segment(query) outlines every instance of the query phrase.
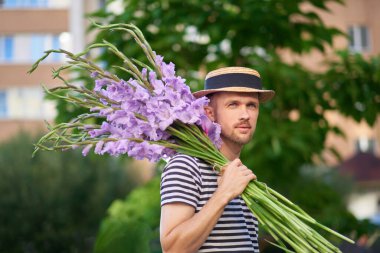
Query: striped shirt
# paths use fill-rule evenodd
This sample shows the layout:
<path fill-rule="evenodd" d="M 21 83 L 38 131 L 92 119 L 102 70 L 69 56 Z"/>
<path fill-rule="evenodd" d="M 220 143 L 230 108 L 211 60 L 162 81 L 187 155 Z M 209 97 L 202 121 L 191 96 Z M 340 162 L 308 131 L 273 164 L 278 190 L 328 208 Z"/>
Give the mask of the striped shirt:
<path fill-rule="evenodd" d="M 178 154 L 171 159 L 164 169 L 161 179 L 161 206 L 170 203 L 180 202 L 195 207 L 195 213 L 200 211 L 216 190 L 217 184 L 218 173 L 213 170 L 211 166 L 204 162 L 203 160 L 182 154 Z M 238 197 L 229 202 L 220 218 L 203 245 L 202 245 L 198 252 L 244 252 L 255 253 L 259 252 L 258 241 L 258 221 L 249 210 L 241 196 Z"/>

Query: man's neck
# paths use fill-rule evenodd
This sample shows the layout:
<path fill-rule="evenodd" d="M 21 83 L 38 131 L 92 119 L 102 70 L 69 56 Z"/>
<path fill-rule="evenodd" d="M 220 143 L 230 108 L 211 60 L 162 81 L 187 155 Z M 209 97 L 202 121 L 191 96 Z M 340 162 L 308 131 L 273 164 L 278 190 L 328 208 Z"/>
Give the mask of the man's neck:
<path fill-rule="evenodd" d="M 238 143 L 223 140 L 223 143 L 220 149 L 220 152 L 230 161 L 232 161 L 240 157 L 241 149 L 244 147 L 240 144 L 236 144 Z"/>

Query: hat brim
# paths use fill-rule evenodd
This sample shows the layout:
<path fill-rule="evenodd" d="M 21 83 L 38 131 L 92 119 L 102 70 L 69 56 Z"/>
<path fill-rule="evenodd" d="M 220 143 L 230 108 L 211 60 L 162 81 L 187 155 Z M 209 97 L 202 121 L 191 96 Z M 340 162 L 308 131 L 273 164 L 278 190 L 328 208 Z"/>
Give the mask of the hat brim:
<path fill-rule="evenodd" d="M 270 100 L 274 97 L 275 93 L 273 90 L 262 90 L 250 88 L 242 87 L 224 87 L 226 88 L 214 89 L 210 89 L 198 91 L 193 93 L 194 98 L 199 98 L 213 93 L 222 92 L 237 92 L 254 93 L 258 93 L 259 95 L 259 100 L 261 103 L 266 102 Z"/>

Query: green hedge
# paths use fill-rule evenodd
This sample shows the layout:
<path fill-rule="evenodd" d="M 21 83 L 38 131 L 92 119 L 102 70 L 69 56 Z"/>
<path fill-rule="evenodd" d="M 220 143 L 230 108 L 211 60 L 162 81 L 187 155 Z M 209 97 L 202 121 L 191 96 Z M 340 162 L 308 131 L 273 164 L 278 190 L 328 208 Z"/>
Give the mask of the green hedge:
<path fill-rule="evenodd" d="M 98 157 L 94 156 L 84 157 L 77 151 L 70 151 L 58 153 L 50 152 L 39 152 L 35 158 L 31 158 L 33 148 L 32 144 L 36 141 L 24 133 L 16 138 L 0 144 L 0 252 L 52 252 L 56 253 L 63 252 L 92 252 L 97 231 L 101 220 L 105 215 L 106 209 L 114 199 L 124 197 L 134 185 L 127 178 L 124 160 L 107 157 Z"/>

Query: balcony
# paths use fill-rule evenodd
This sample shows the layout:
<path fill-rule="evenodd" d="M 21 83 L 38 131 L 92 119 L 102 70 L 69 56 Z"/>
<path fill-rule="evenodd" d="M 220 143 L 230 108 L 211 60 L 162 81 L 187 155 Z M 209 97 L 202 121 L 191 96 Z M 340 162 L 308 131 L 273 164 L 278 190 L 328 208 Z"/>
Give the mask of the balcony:
<path fill-rule="evenodd" d="M 0 34 L 28 33 L 58 33 L 70 30 L 68 26 L 69 14 L 68 9 L 10 9 L 0 8 Z"/>

